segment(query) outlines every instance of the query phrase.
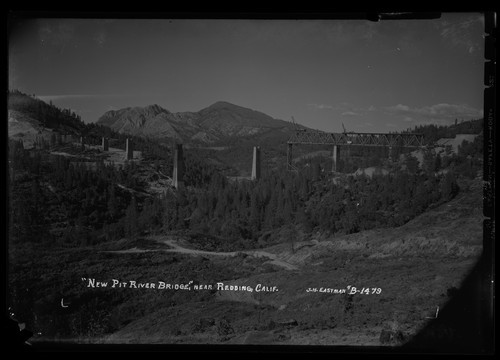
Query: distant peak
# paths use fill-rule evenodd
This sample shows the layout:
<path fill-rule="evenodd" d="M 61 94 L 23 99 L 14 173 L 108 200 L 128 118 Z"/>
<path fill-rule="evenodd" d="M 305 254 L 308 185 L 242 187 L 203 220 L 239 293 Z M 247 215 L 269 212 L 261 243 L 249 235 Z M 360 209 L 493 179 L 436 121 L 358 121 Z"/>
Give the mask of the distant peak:
<path fill-rule="evenodd" d="M 251 110 L 251 109 L 241 106 L 230 103 L 226 101 L 218 101 L 204 109 L 200 111 L 207 110 L 212 110 L 229 109 L 234 111 L 235 110 Z"/>
<path fill-rule="evenodd" d="M 151 104 L 153 105 L 149 105 L 144 108 L 149 109 L 154 109 L 160 110 L 164 109 L 160 106 L 156 104 Z"/>
<path fill-rule="evenodd" d="M 164 112 L 169 113 L 169 111 L 156 104 L 151 104 L 153 105 L 149 105 L 143 108 L 147 112 L 151 112 L 157 114 L 162 113 Z"/>
<path fill-rule="evenodd" d="M 225 101 L 218 101 L 208 107 L 210 108 L 214 108 L 231 107 L 240 107 L 238 106 L 233 104 Z"/>
<path fill-rule="evenodd" d="M 232 105 L 234 106 L 235 105 L 226 101 L 218 101 L 216 102 L 211 106 L 217 106 Z"/>

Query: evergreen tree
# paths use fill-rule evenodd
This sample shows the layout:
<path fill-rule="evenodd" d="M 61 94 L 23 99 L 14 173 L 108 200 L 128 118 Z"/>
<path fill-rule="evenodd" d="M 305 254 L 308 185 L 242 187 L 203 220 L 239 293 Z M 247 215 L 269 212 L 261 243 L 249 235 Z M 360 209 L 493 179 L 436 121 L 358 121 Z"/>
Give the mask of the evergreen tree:
<path fill-rule="evenodd" d="M 442 199 L 446 201 L 451 200 L 458 192 L 458 187 L 454 174 L 450 171 L 448 171 L 441 180 L 440 183 L 440 190 Z"/>
<path fill-rule="evenodd" d="M 425 150 L 423 153 L 423 160 L 422 169 L 427 173 L 433 173 L 435 168 L 436 163 L 435 162 L 435 156 L 431 150 Z"/>
<path fill-rule="evenodd" d="M 50 145 L 53 146 L 55 146 L 57 142 L 56 134 L 53 132 L 51 135 L 50 141 Z"/>
<path fill-rule="evenodd" d="M 319 163 L 320 162 L 315 161 L 312 165 L 313 172 L 312 177 L 313 181 L 317 181 L 320 179 L 321 175 L 321 167 Z"/>
<path fill-rule="evenodd" d="M 405 158 L 405 164 L 409 173 L 414 174 L 418 171 L 419 167 L 419 163 L 417 158 L 410 154 L 407 154 Z"/>
<path fill-rule="evenodd" d="M 434 161 L 434 171 L 437 172 L 441 169 L 441 165 L 442 163 L 440 154 L 436 154 Z"/>
<path fill-rule="evenodd" d="M 285 224 L 286 224 L 290 223 L 293 219 L 292 218 L 292 210 L 291 201 L 288 197 L 286 198 L 285 199 L 285 204 L 283 210 L 283 220 Z"/>
<path fill-rule="evenodd" d="M 273 192 L 267 205 L 265 211 L 265 219 L 264 223 L 266 228 L 269 229 L 274 229 L 277 224 L 277 212 L 278 206 L 277 204 L 278 200 L 275 192 Z"/>
<path fill-rule="evenodd" d="M 287 243 L 289 243 L 291 252 L 293 255 L 295 252 L 295 245 L 297 241 L 297 230 L 295 225 L 293 224 L 289 224 L 285 226 L 283 232 L 282 230 L 282 235 Z"/>
<path fill-rule="evenodd" d="M 252 194 L 250 204 L 250 219 L 249 219 L 252 232 L 256 233 L 261 230 L 260 211 L 260 200 L 257 192 L 255 190 Z"/>
<path fill-rule="evenodd" d="M 312 229 L 311 224 L 303 206 L 299 206 L 297 211 L 296 218 L 296 223 L 302 226 L 305 232 L 310 232 Z"/>
<path fill-rule="evenodd" d="M 136 235 L 137 235 L 139 227 L 138 226 L 138 218 L 137 203 L 135 197 L 132 197 L 132 198 L 128 207 L 127 206 L 126 214 L 124 219 L 125 223 L 125 232 L 126 236 L 132 237 Z"/>
<path fill-rule="evenodd" d="M 111 219 L 115 219 L 118 217 L 119 213 L 119 206 L 118 201 L 116 197 L 115 190 L 115 188 L 113 184 L 111 184 L 108 189 L 109 198 L 107 204 L 107 210 L 109 215 Z"/>

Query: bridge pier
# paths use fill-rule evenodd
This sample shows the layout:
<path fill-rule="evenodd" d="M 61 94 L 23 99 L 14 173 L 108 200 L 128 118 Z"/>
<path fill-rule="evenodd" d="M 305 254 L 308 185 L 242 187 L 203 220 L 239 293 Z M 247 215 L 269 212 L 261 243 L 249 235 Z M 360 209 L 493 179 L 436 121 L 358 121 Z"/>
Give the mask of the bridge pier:
<path fill-rule="evenodd" d="M 260 179 L 261 171 L 260 146 L 259 148 L 258 146 L 253 148 L 253 154 L 252 173 L 251 178 L 252 180 L 256 180 Z"/>
<path fill-rule="evenodd" d="M 82 136 L 80 137 L 80 141 L 81 149 L 82 151 L 86 149 L 85 148 L 84 137 Z"/>
<path fill-rule="evenodd" d="M 109 151 L 109 142 L 108 138 L 102 137 L 102 145 L 103 151 Z"/>
<path fill-rule="evenodd" d="M 173 186 L 177 189 L 181 186 L 183 185 L 184 168 L 184 164 L 183 151 L 182 144 L 177 144 L 174 153 L 174 157 L 173 180 Z"/>
<path fill-rule="evenodd" d="M 128 138 L 126 140 L 126 160 L 132 160 L 133 158 L 133 145 L 132 141 Z"/>
<path fill-rule="evenodd" d="M 337 172 L 338 165 L 338 161 L 340 156 L 340 147 L 336 145 L 335 144 L 333 148 L 332 159 L 332 171 L 333 173 Z"/>

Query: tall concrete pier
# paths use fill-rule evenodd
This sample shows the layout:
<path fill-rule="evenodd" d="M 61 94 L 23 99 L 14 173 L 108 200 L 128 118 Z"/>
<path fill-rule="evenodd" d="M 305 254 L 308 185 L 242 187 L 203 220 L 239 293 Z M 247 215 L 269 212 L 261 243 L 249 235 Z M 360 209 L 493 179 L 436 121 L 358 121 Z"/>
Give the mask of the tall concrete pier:
<path fill-rule="evenodd" d="M 132 160 L 133 158 L 133 144 L 131 140 L 132 139 L 127 138 L 126 141 L 126 160 Z"/>
<path fill-rule="evenodd" d="M 102 150 L 105 151 L 109 151 L 109 142 L 108 138 L 102 137 Z"/>
<path fill-rule="evenodd" d="M 81 135 L 80 140 L 81 150 L 85 150 L 85 148 L 84 137 L 82 136 Z"/>
<path fill-rule="evenodd" d="M 174 164 L 173 173 L 173 186 L 178 189 L 179 187 L 183 185 L 184 168 L 184 164 L 183 151 L 182 144 L 177 144 L 174 153 L 174 157 L 173 166 Z"/>
<path fill-rule="evenodd" d="M 333 148 L 332 161 L 332 172 L 337 172 L 338 165 L 338 161 L 340 154 L 340 147 L 339 147 L 336 145 L 335 144 Z"/>
<path fill-rule="evenodd" d="M 252 174 L 251 178 L 252 180 L 256 180 L 260 179 L 261 173 L 261 162 L 260 151 L 260 147 L 254 147 L 253 152 Z"/>

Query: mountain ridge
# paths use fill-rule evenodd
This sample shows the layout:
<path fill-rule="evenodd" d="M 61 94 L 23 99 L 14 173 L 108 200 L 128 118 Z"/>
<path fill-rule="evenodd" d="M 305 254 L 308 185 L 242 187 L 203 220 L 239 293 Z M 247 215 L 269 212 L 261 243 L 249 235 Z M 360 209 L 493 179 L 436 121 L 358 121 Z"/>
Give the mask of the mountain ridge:
<path fill-rule="evenodd" d="M 193 142 L 212 143 L 232 137 L 247 137 L 270 131 L 276 131 L 276 136 L 282 137 L 283 133 L 288 136 L 293 129 L 292 124 L 283 120 L 275 119 L 265 113 L 230 103 L 226 101 L 219 101 L 196 112 L 187 111 L 174 113 L 156 104 L 139 107 L 129 107 L 117 110 L 109 110 L 98 119 L 97 123 L 109 127 L 117 132 L 160 139 L 166 138 L 182 140 L 186 142 Z"/>

